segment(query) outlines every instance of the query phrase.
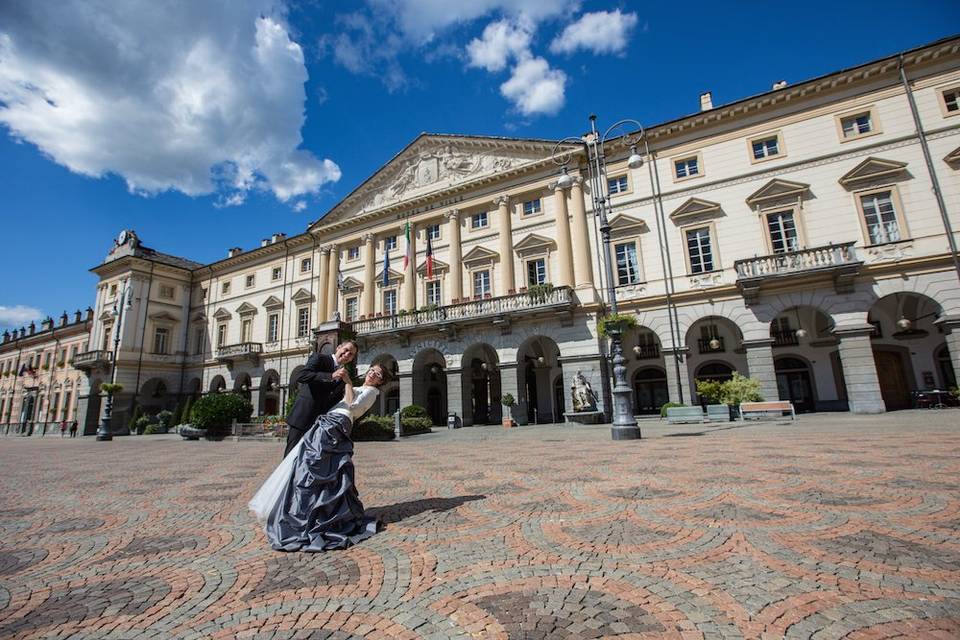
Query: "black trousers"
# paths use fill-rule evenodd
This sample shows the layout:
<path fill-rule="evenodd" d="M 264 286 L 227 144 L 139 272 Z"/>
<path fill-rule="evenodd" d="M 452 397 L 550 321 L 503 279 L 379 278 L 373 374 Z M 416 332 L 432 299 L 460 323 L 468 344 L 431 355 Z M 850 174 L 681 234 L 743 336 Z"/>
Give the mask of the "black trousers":
<path fill-rule="evenodd" d="M 288 432 L 285 451 L 283 455 L 284 459 L 302 438 L 308 429 L 300 429 L 294 426 L 288 425 Z"/>

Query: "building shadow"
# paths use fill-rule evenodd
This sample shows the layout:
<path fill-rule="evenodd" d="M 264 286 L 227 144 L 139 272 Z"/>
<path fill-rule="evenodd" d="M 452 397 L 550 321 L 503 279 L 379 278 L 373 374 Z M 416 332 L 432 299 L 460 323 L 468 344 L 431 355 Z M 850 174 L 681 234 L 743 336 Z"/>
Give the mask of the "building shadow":
<path fill-rule="evenodd" d="M 441 512 L 454 509 L 468 502 L 486 499 L 486 495 L 467 495 L 448 498 L 431 498 L 402 502 L 391 505 L 373 507 L 366 509 L 366 515 L 380 520 L 385 525 L 401 521 L 407 518 L 412 517 L 427 511 Z"/>

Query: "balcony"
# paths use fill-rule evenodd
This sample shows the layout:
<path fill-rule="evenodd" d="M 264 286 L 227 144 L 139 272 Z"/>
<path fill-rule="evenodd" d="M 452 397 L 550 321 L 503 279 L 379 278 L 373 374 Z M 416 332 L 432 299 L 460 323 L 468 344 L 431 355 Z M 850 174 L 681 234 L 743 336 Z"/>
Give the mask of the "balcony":
<path fill-rule="evenodd" d="M 103 350 L 96 350 L 77 353 L 72 360 L 72 366 L 77 369 L 84 370 L 92 370 L 100 368 L 108 368 L 113 359 L 113 355 L 111 351 Z"/>
<path fill-rule="evenodd" d="M 799 345 L 799 340 L 794 330 L 789 330 L 785 331 L 772 331 L 771 336 L 773 339 L 773 347 L 794 346 Z"/>
<path fill-rule="evenodd" d="M 232 345 L 228 345 L 218 348 L 216 352 L 216 359 L 220 362 L 231 364 L 239 361 L 248 360 L 254 363 L 258 362 L 260 356 L 263 350 L 263 346 L 261 343 L 245 342 Z"/>
<path fill-rule="evenodd" d="M 568 287 L 558 287 L 546 294 L 530 294 L 526 293 L 467 301 L 433 309 L 359 320 L 351 324 L 358 337 L 372 336 L 385 333 L 408 332 L 425 329 L 446 333 L 455 332 L 457 328 L 474 323 L 486 323 L 498 325 L 506 332 L 514 315 L 530 316 L 553 314 L 568 316 L 574 304 L 573 291 Z"/>
<path fill-rule="evenodd" d="M 721 335 L 714 338 L 702 338 L 698 339 L 699 354 L 716 353 L 725 352 L 725 340 Z M 714 349 L 710 344 L 714 339 L 720 344 Z"/>
<path fill-rule="evenodd" d="M 862 261 L 857 259 L 852 241 L 790 252 L 739 260 L 734 263 L 737 276 L 737 285 L 747 304 L 755 304 L 760 296 L 761 287 L 774 286 L 793 280 L 801 280 L 822 275 L 831 278 L 838 295 L 852 292 L 854 279 L 859 274 Z"/>

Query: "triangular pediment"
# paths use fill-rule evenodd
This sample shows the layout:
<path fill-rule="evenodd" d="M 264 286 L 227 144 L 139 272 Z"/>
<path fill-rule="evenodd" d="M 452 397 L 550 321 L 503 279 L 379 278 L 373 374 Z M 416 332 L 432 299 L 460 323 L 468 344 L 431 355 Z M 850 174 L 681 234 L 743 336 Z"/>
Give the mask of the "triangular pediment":
<path fill-rule="evenodd" d="M 201 323 L 205 322 L 207 318 L 206 314 L 202 311 L 198 311 L 198 312 L 194 314 L 191 318 L 192 322 L 197 322 Z"/>
<path fill-rule="evenodd" d="M 233 316 L 225 308 L 221 307 L 213 314 L 213 317 L 218 320 L 228 320 Z"/>
<path fill-rule="evenodd" d="M 387 275 L 387 280 L 389 284 L 394 284 L 403 280 L 403 274 L 393 269 L 389 269 Z M 382 269 L 376 274 L 376 281 L 379 287 L 383 285 L 384 273 Z"/>
<path fill-rule="evenodd" d="M 903 162 L 872 157 L 868 157 L 851 170 L 846 173 L 839 179 L 839 183 L 844 186 L 883 177 L 887 177 L 902 173 L 905 169 L 908 163 Z"/>
<path fill-rule="evenodd" d="M 304 303 L 311 302 L 315 299 L 312 294 L 304 288 L 300 288 L 295 292 L 291 298 L 294 302 L 299 303 Z"/>
<path fill-rule="evenodd" d="M 283 302 L 275 296 L 271 295 L 262 303 L 262 307 L 269 309 L 277 308 L 283 306 Z"/>
<path fill-rule="evenodd" d="M 257 313 L 257 308 L 253 305 L 248 302 L 244 302 L 236 309 L 237 313 L 242 316 L 247 315 L 251 315 Z"/>
<path fill-rule="evenodd" d="M 499 258 L 499 254 L 482 246 L 477 246 L 469 251 L 463 256 L 462 261 L 464 264 L 471 265 L 493 262 Z"/>
<path fill-rule="evenodd" d="M 609 221 L 611 232 L 618 233 L 623 233 L 631 231 L 640 231 L 646 224 L 645 220 L 625 214 L 616 214 Z"/>
<path fill-rule="evenodd" d="M 945 162 L 952 165 L 960 164 L 960 147 L 958 147 L 945 156 L 944 159 Z"/>
<path fill-rule="evenodd" d="M 716 215 L 721 213 L 721 205 L 715 202 L 692 197 L 688 199 L 670 214 L 671 220 L 678 220 L 696 216 L 707 215 Z"/>
<path fill-rule="evenodd" d="M 486 184 L 501 177 L 534 166 L 552 162 L 551 158 L 559 151 L 551 141 L 535 139 L 429 134 L 424 133 L 419 136 L 312 226 L 311 230 L 328 227 L 368 213 L 407 205 L 420 199 L 444 192 Z M 581 147 L 571 144 L 562 148 L 579 151 Z"/>
<path fill-rule="evenodd" d="M 161 311 L 156 313 L 150 314 L 149 318 L 152 320 L 157 321 L 174 322 L 179 321 L 177 317 L 166 311 Z"/>
<path fill-rule="evenodd" d="M 518 254 L 523 255 L 528 253 L 548 251 L 553 249 L 556 245 L 552 239 L 532 233 L 526 236 L 514 245 L 514 249 Z"/>
<path fill-rule="evenodd" d="M 809 184 L 800 183 L 781 179 L 773 179 L 749 196 L 745 201 L 751 205 L 761 204 L 767 201 L 783 198 L 792 197 L 799 197 L 809 190 Z"/>
<path fill-rule="evenodd" d="M 341 284 L 341 290 L 346 292 L 363 289 L 363 285 L 360 281 L 355 278 L 351 276 L 344 279 Z"/>
<path fill-rule="evenodd" d="M 434 273 L 438 273 L 448 271 L 450 266 L 446 263 L 441 261 L 434 258 L 433 263 L 433 269 Z M 424 261 L 418 266 L 417 271 L 418 275 L 423 276 L 426 274 L 426 261 Z"/>

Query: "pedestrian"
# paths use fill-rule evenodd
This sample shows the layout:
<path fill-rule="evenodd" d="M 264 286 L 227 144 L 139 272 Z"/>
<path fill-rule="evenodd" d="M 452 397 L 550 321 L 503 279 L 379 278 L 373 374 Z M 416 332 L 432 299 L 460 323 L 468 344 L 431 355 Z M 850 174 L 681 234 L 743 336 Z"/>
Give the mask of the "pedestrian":
<path fill-rule="evenodd" d="M 78 428 L 78 422 L 75 420 L 71 422 L 69 429 L 70 433 L 70 437 L 73 438 L 77 436 Z"/>
<path fill-rule="evenodd" d="M 67 422 L 68 421 L 65 420 L 61 421 L 60 426 L 61 438 L 65 437 L 67 432 Z"/>

